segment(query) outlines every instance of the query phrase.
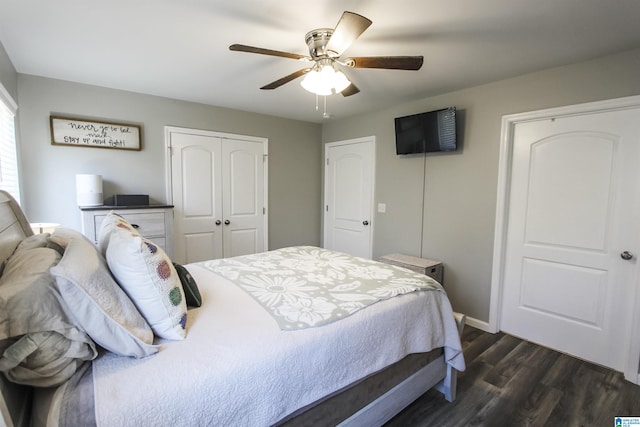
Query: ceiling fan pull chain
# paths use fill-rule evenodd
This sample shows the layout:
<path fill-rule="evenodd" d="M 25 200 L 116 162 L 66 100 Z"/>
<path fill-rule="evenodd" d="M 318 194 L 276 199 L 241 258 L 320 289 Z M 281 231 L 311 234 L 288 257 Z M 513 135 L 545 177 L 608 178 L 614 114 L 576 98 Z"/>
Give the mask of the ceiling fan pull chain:
<path fill-rule="evenodd" d="M 324 105 L 323 118 L 326 119 L 330 117 L 328 113 L 327 112 L 327 96 L 324 96 Z"/>
<path fill-rule="evenodd" d="M 319 95 L 317 94 L 314 96 L 316 97 L 316 101 L 315 110 L 318 111 L 319 109 Z"/>

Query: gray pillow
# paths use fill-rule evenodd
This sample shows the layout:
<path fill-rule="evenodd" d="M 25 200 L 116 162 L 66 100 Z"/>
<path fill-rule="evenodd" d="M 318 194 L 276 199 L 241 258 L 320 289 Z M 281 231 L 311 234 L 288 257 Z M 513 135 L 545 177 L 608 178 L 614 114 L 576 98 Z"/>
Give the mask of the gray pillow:
<path fill-rule="evenodd" d="M 157 353 L 158 347 L 153 345 L 153 331 L 129 298 L 113 279 L 106 265 L 105 259 L 98 251 L 95 245 L 79 232 L 65 228 L 55 230 L 50 239 L 65 247 L 64 255 L 58 265 L 51 269 L 51 273 L 56 279 L 56 286 L 66 304 L 73 309 L 73 315 L 96 343 L 114 353 L 126 356 L 142 357 Z"/>
<path fill-rule="evenodd" d="M 48 270 L 60 260 L 60 254 L 53 249 L 42 247 L 37 247 L 32 249 L 19 251 L 8 259 L 0 283 L 0 369 L 10 381 L 33 386 L 46 387 L 58 385 L 67 380 L 84 361 L 94 359 L 97 355 L 96 347 L 90 338 L 74 321 L 60 301 L 60 297 L 53 285 L 55 281 Z"/>
<path fill-rule="evenodd" d="M 41 234 L 37 234 L 24 238 L 19 244 L 16 249 L 14 253 L 15 254 L 21 251 L 29 250 L 40 247 L 47 247 L 49 235 L 49 233 L 43 233 Z"/>

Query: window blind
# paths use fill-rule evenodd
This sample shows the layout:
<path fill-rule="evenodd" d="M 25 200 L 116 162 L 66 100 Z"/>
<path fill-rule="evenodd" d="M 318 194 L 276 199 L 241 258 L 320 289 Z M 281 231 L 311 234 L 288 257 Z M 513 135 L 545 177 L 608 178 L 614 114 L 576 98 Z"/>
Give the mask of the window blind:
<path fill-rule="evenodd" d="M 7 191 L 20 203 L 20 189 L 16 141 L 15 126 L 15 114 L 17 106 L 11 97 L 0 83 L 0 189 Z"/>

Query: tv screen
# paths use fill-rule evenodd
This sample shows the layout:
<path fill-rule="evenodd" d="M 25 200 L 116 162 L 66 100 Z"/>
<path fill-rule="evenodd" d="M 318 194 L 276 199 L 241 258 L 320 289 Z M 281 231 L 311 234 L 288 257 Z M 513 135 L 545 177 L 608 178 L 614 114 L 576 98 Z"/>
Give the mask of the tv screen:
<path fill-rule="evenodd" d="M 449 108 L 407 116 L 395 118 L 396 150 L 397 154 L 408 154 L 453 151 L 457 150 L 456 129 L 456 107 L 449 107 Z"/>

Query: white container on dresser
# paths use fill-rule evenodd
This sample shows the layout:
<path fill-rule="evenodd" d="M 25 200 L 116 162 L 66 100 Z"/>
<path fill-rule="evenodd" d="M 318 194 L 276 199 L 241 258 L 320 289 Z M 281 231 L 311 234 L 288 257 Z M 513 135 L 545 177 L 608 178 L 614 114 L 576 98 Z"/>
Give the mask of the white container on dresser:
<path fill-rule="evenodd" d="M 102 222 L 109 212 L 113 211 L 125 218 L 143 236 L 154 242 L 164 250 L 171 259 L 173 255 L 173 205 L 150 205 L 148 206 L 137 206 L 133 207 L 121 206 L 112 206 L 80 207 L 82 223 L 82 232 L 91 240 L 97 244 L 97 240 Z"/>

